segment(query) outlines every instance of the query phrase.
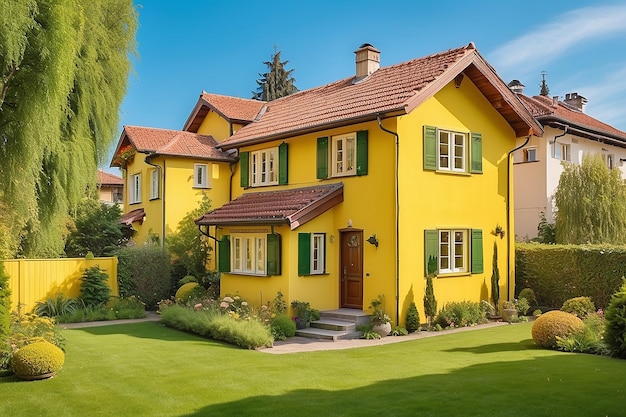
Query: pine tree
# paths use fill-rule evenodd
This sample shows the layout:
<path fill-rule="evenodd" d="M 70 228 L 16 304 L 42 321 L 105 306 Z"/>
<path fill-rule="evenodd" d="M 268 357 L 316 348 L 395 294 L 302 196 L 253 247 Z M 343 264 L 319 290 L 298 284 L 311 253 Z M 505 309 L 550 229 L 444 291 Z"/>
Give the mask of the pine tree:
<path fill-rule="evenodd" d="M 498 243 L 494 242 L 494 249 L 492 261 L 492 272 L 491 281 L 492 299 L 495 310 L 497 313 L 499 306 L 499 295 L 500 289 L 499 285 L 500 275 L 498 263 L 498 253 L 497 244 Z"/>
<path fill-rule="evenodd" d="M 129 53 L 134 52 L 137 15 L 131 0 L 84 1 L 78 0 L 4 0 L 0 17 L 0 161 L 0 255 L 5 256 L 57 256 L 62 252 L 68 211 L 83 197 L 87 186 L 95 184 L 97 164 L 106 160 L 110 144 L 115 140 L 118 127 L 118 109 L 125 93 L 130 65 Z"/>
<path fill-rule="evenodd" d="M 268 69 L 268 72 L 258 75 L 262 78 L 256 81 L 258 85 L 257 91 L 253 93 L 252 99 L 266 101 L 271 101 L 294 93 L 298 91 L 295 85 L 295 80 L 292 76 L 294 69 L 286 70 L 288 61 L 280 61 L 281 51 L 277 51 L 275 46 L 275 50 L 270 61 L 264 62 Z"/>
<path fill-rule="evenodd" d="M 581 165 L 565 164 L 563 173 L 561 174 L 554 198 L 557 209 L 556 220 L 556 241 L 560 244 L 626 244 L 626 189 L 621 178 L 621 171 L 617 169 L 609 170 L 604 161 L 600 155 L 584 155 Z"/>
<path fill-rule="evenodd" d="M 550 90 L 548 86 L 546 81 L 546 77 L 547 73 L 545 71 L 541 73 L 542 77 L 542 82 L 540 86 L 541 86 L 540 93 L 541 96 L 549 96 L 550 92 Z"/>

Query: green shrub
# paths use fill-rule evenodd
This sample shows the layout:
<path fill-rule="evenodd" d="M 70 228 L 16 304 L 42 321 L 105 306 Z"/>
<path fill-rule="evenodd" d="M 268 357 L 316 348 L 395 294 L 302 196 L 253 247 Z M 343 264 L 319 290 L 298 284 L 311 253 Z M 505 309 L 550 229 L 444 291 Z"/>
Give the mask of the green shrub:
<path fill-rule="evenodd" d="M 287 338 L 295 336 L 296 328 L 295 322 L 288 316 L 284 314 L 275 317 L 271 324 L 271 331 L 273 336 L 275 340 L 284 340 Z"/>
<path fill-rule="evenodd" d="M 420 320 L 419 311 L 418 311 L 415 303 L 411 302 L 407 311 L 406 326 L 406 330 L 410 333 L 414 332 L 420 329 Z"/>
<path fill-rule="evenodd" d="M 597 354 L 608 354 L 608 350 L 604 342 L 603 337 L 605 326 L 605 319 L 599 314 L 594 313 L 587 316 L 583 321 L 584 328 L 564 337 L 557 336 L 557 348 L 564 351 Z"/>
<path fill-rule="evenodd" d="M 606 327 L 604 335 L 605 342 L 611 354 L 614 356 L 624 359 L 626 358 L 626 279 L 623 279 L 622 285 L 618 291 L 613 294 L 609 305 L 605 313 L 606 323 Z"/>
<path fill-rule="evenodd" d="M 145 305 L 136 297 L 133 296 L 125 298 L 116 297 L 111 300 L 108 305 L 108 309 L 113 313 L 115 319 L 134 319 L 143 318 L 146 316 L 145 309 Z"/>
<path fill-rule="evenodd" d="M 529 288 L 523 288 L 518 295 L 518 299 L 525 298 L 529 304 L 529 305 L 536 306 L 538 305 L 537 302 L 536 296 L 533 289 Z"/>
<path fill-rule="evenodd" d="M 79 304 L 76 299 L 66 298 L 60 293 L 58 293 L 55 298 L 48 298 L 44 301 L 39 301 L 35 304 L 34 313 L 40 316 L 54 317 L 72 314 L 79 308 Z"/>
<path fill-rule="evenodd" d="M 21 348 L 14 353 L 11 360 L 11 368 L 18 377 L 28 377 L 42 375 L 56 372 L 63 366 L 64 360 L 64 355 L 63 351 L 53 344 L 46 341 L 40 341 L 28 345 Z"/>
<path fill-rule="evenodd" d="M 391 330 L 390 335 L 395 336 L 405 336 L 409 334 L 408 330 L 405 328 L 401 326 L 396 326 Z"/>
<path fill-rule="evenodd" d="M 183 285 L 189 283 L 198 282 L 198 281 L 195 276 L 191 275 L 186 275 L 178 281 L 178 284 L 182 286 Z"/>
<path fill-rule="evenodd" d="M 93 267 L 85 269 L 82 277 L 82 281 L 79 298 L 81 299 L 86 306 L 96 306 L 106 304 L 109 300 L 111 296 L 111 290 L 107 283 L 108 281 L 108 275 L 97 265 Z"/>
<path fill-rule="evenodd" d="M 481 307 L 480 303 L 468 301 L 461 301 L 448 303 L 440 310 L 435 319 L 435 325 L 439 324 L 442 328 L 451 327 L 464 327 L 483 323 L 487 321 L 485 312 Z"/>
<path fill-rule="evenodd" d="M 205 296 L 206 292 L 203 287 L 196 282 L 189 282 L 184 284 L 176 291 L 175 298 L 176 303 L 186 305 Z"/>
<path fill-rule="evenodd" d="M 518 312 L 519 316 L 525 316 L 530 307 L 529 303 L 525 297 L 519 297 L 515 302 L 515 307 Z"/>
<path fill-rule="evenodd" d="M 0 341 L 3 341 L 9 334 L 11 319 L 11 292 L 9 288 L 9 278 L 5 271 L 3 262 L 0 262 Z"/>
<path fill-rule="evenodd" d="M 161 321 L 168 326 L 232 344 L 249 349 L 272 346 L 273 340 L 270 328 L 256 320 L 237 320 L 230 314 L 223 314 L 219 308 L 208 308 L 195 311 L 191 308 L 176 305 L 172 305 L 161 310 Z"/>
<path fill-rule="evenodd" d="M 566 300 L 562 305 L 561 310 L 575 315 L 581 319 L 585 319 L 589 315 L 595 313 L 596 310 L 593 301 L 589 297 L 581 296 L 582 297 L 577 297 Z"/>
<path fill-rule="evenodd" d="M 575 332 L 582 330 L 584 325 L 581 319 L 574 315 L 562 311 L 554 310 L 543 314 L 536 319 L 531 330 L 533 340 L 539 346 L 550 349 L 555 349 L 557 346 L 557 337 L 564 338 Z"/>

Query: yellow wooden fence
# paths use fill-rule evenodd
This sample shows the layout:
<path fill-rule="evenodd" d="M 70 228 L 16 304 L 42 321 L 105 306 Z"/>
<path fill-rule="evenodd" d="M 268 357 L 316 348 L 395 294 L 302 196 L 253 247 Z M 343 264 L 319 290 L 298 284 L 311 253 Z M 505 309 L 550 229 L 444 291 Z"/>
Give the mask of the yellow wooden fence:
<path fill-rule="evenodd" d="M 59 292 L 67 298 L 74 298 L 79 295 L 82 275 L 85 269 L 98 265 L 109 277 L 108 284 L 115 296 L 119 295 L 117 279 L 117 257 L 103 257 L 90 259 L 79 258 L 41 259 L 25 259 L 3 260 L 4 268 L 9 278 L 9 288 L 11 292 L 11 307 L 14 311 L 20 305 L 23 311 L 27 312 L 32 310 L 36 302 L 55 297 Z"/>

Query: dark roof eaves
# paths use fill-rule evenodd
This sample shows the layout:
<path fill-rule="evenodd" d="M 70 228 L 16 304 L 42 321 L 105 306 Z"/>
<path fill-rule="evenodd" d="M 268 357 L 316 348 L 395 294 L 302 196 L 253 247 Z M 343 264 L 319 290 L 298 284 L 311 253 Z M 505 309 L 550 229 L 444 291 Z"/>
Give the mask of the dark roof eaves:
<path fill-rule="evenodd" d="M 598 140 L 608 140 L 616 143 L 622 147 L 626 147 L 626 136 L 622 136 L 587 126 L 583 124 L 573 122 L 570 120 L 550 114 L 551 115 L 538 116 L 537 119 L 540 123 L 547 125 L 551 125 L 551 123 L 557 123 L 563 126 L 568 126 L 568 128 L 572 128 L 578 130 L 580 133 L 588 135 Z"/>

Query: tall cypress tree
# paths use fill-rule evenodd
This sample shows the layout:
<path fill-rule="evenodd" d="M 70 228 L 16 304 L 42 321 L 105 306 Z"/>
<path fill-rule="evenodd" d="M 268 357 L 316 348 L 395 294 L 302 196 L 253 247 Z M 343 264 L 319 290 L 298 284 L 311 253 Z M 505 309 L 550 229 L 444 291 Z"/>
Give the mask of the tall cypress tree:
<path fill-rule="evenodd" d="M 95 182 L 97 165 L 106 159 L 109 147 L 115 139 L 118 126 L 118 109 L 125 93 L 130 65 L 129 53 L 134 53 L 137 15 L 131 0 L 84 1 L 76 0 L 4 0 L 0 17 L 0 161 L 0 210 L 0 255 L 10 257 L 18 254 L 26 256 L 57 256 L 63 249 L 67 213 L 81 198 L 88 186 Z"/>
<path fill-rule="evenodd" d="M 295 85 L 295 80 L 292 76 L 294 69 L 286 70 L 288 61 L 280 61 L 281 51 L 277 51 L 275 47 L 275 51 L 270 61 L 264 62 L 268 69 L 268 72 L 258 75 L 262 78 L 256 81 L 258 85 L 257 91 L 253 93 L 252 98 L 257 100 L 270 101 L 292 94 L 298 91 Z"/>

